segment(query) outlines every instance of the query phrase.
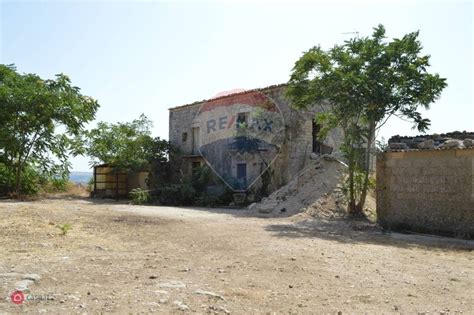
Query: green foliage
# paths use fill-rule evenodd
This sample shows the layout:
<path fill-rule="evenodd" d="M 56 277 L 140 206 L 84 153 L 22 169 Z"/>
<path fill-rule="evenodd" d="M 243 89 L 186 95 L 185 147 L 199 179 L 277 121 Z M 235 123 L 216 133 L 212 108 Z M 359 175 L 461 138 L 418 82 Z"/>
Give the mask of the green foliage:
<path fill-rule="evenodd" d="M 168 141 L 156 137 L 149 143 L 149 147 L 147 149 L 147 158 L 150 168 L 148 179 L 147 178 L 148 186 L 152 189 L 157 189 L 169 184 L 173 181 L 173 176 L 177 173 L 180 168 L 178 161 L 182 159 L 174 159 L 172 164 L 170 160 L 173 155 L 177 154 L 176 150 L 172 147 Z"/>
<path fill-rule="evenodd" d="M 55 226 L 61 230 L 61 235 L 65 236 L 71 229 L 72 231 L 72 225 L 67 223 L 63 224 L 59 224 Z"/>
<path fill-rule="evenodd" d="M 87 189 L 90 193 L 91 192 L 94 190 L 94 185 L 95 183 L 93 175 L 89 180 L 87 184 Z"/>
<path fill-rule="evenodd" d="M 353 180 L 353 186 L 355 196 L 354 196 L 357 201 L 360 198 L 363 191 L 363 189 L 365 181 L 365 174 L 363 170 L 364 169 L 358 168 L 354 171 Z M 348 200 L 349 200 L 351 187 L 350 186 L 349 176 L 347 174 L 341 188 L 342 191 L 345 195 Z M 373 177 L 369 177 L 369 181 L 368 188 L 371 189 L 375 189 L 375 180 Z"/>
<path fill-rule="evenodd" d="M 326 51 L 317 46 L 310 49 L 295 63 L 289 83 L 287 93 L 296 108 L 304 109 L 318 103 L 326 110 L 315 118 L 323 127 L 319 135 L 323 139 L 329 130 L 336 127 L 341 128 L 344 134 L 342 151 L 348 163 L 349 213 L 360 214 L 364 205 L 369 183 L 369 160 L 374 142 L 376 131 L 382 127 L 390 117 L 395 116 L 413 122 L 413 126 L 420 131 L 428 130 L 430 121 L 421 115 L 419 108 L 428 109 L 431 103 L 437 99 L 446 85 L 446 80 L 437 74 L 432 74 L 427 71 L 429 64 L 429 55 L 421 55 L 422 46 L 418 38 L 419 32 L 409 33 L 401 38 L 390 41 L 385 40 L 385 28 L 381 24 L 374 29 L 372 37 L 353 38 Z M 363 174 L 363 185 L 359 186 L 360 170 Z"/>
<path fill-rule="evenodd" d="M 40 173 L 36 170 L 29 166 L 25 166 L 23 170 L 22 179 L 20 186 L 20 190 L 27 195 L 34 195 L 39 191 L 41 187 L 42 177 Z M 7 195 L 13 192 L 15 188 L 15 174 L 14 169 L 8 167 L 4 164 L 0 164 L 0 195 Z"/>
<path fill-rule="evenodd" d="M 66 191 L 68 188 L 70 184 L 70 182 L 68 179 L 60 178 L 54 178 L 51 180 L 51 184 L 55 191 Z"/>
<path fill-rule="evenodd" d="M 212 195 L 208 193 L 207 188 L 208 185 L 215 180 L 209 167 L 205 166 L 194 169 L 192 175 L 183 177 L 181 178 L 179 183 L 165 185 L 155 189 L 155 196 L 156 201 L 163 205 L 194 205 L 212 207 L 219 205 L 228 204 L 232 198 L 232 194 L 229 194 L 227 189 L 221 196 Z"/>
<path fill-rule="evenodd" d="M 49 173 L 42 172 L 40 168 L 30 165 L 25 165 L 22 172 L 22 179 L 20 185 L 21 192 L 25 195 L 31 196 L 41 192 L 52 193 L 66 191 L 69 187 L 70 183 L 67 178 L 55 176 L 51 177 Z M 15 172 L 0 162 L 0 195 L 9 195 L 15 188 Z"/>
<path fill-rule="evenodd" d="M 160 138 L 154 139 L 151 136 L 151 129 L 154 125 L 143 113 L 139 118 L 129 122 L 121 122 L 113 124 L 105 122 L 99 122 L 96 127 L 88 132 L 85 140 L 86 144 L 86 153 L 92 158 L 91 165 L 97 165 L 103 163 L 108 163 L 120 168 L 142 168 L 148 165 L 150 159 L 162 158 L 165 153 L 159 150 L 162 144 Z"/>
<path fill-rule="evenodd" d="M 388 148 L 388 144 L 383 136 L 380 140 L 376 140 L 376 147 L 377 153 L 385 152 Z"/>
<path fill-rule="evenodd" d="M 47 179 L 45 183 L 42 184 L 41 189 L 43 192 L 50 193 L 64 192 L 68 190 L 73 184 L 70 182 L 68 178 L 54 177 L 50 179 Z"/>
<path fill-rule="evenodd" d="M 222 204 L 222 201 L 220 197 L 215 196 L 211 196 L 207 194 L 203 194 L 197 197 L 196 198 L 194 203 L 196 206 L 205 207 L 214 207 L 220 204 Z"/>
<path fill-rule="evenodd" d="M 18 195 L 22 193 L 30 193 L 32 187 L 26 187 L 22 184 L 22 180 L 27 180 L 29 174 L 27 165 L 43 174 L 51 177 L 55 174 L 68 174 L 70 166 L 68 159 L 69 155 L 75 155 L 81 153 L 81 144 L 75 140 L 84 130 L 84 124 L 94 119 L 95 113 L 99 106 L 95 100 L 87 96 L 82 95 L 79 88 L 71 85 L 70 79 L 65 74 L 58 74 L 55 79 L 44 80 L 35 74 L 19 74 L 13 65 L 0 65 L 0 162 L 8 171 L 8 177 L 12 172 L 14 176 L 14 185 L 9 185 L 9 193 L 14 192 Z M 5 182 L 10 180 L 9 177 L 1 180 Z"/>
<path fill-rule="evenodd" d="M 135 188 L 137 189 L 132 189 L 129 194 L 132 199 L 132 203 L 138 205 L 144 204 L 148 202 L 150 198 L 149 192 L 144 190 L 141 188 Z"/>

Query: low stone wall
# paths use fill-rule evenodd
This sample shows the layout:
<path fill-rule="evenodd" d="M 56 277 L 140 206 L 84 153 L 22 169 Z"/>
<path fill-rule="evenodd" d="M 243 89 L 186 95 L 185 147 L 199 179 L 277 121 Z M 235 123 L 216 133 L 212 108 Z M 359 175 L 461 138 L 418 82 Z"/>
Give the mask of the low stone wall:
<path fill-rule="evenodd" d="M 469 149 L 458 149 L 388 152 L 382 153 L 377 156 L 377 212 L 378 222 L 385 228 L 397 230 L 408 230 L 445 235 L 452 235 L 467 238 L 474 238 L 474 148 Z"/>

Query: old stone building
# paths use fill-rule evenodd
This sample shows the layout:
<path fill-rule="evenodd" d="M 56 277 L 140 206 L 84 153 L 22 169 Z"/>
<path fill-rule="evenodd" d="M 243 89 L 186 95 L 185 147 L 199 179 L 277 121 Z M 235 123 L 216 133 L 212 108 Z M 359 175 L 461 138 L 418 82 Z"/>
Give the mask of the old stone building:
<path fill-rule="evenodd" d="M 272 191 L 289 182 L 304 166 L 312 153 L 330 153 L 339 149 L 342 136 L 340 131 L 334 129 L 324 141 L 319 141 L 316 136 L 320 128 L 314 121 L 315 114 L 324 110 L 325 105 L 317 104 L 305 111 L 292 109 L 291 105 L 285 95 L 286 84 L 282 84 L 236 93 L 172 108 L 169 111 L 169 139 L 171 144 L 180 151 L 176 163 L 181 163 L 183 174 L 190 174 L 193 168 L 207 163 L 234 191 L 245 191 L 251 187 L 258 187 L 262 185 L 261 174 L 269 167 L 268 172 L 269 176 L 268 191 Z"/>

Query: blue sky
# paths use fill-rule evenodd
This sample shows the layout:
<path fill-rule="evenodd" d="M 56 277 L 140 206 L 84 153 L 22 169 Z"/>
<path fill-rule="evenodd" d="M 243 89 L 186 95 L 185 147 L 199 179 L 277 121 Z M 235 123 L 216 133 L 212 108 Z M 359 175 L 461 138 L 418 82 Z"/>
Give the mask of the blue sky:
<path fill-rule="evenodd" d="M 14 63 L 20 72 L 33 72 L 47 79 L 60 71 L 70 76 L 74 84 L 80 87 L 83 93 L 98 99 L 101 106 L 97 114 L 97 119 L 111 122 L 131 120 L 144 113 L 155 122 L 154 135 L 168 138 L 168 108 L 211 97 L 219 92 L 236 88 L 249 89 L 286 82 L 295 61 L 307 50 L 318 43 L 325 49 L 352 36 L 345 33 L 357 31 L 362 35 L 370 35 L 373 27 L 380 23 L 385 25 L 388 37 L 398 37 L 418 29 L 426 53 L 431 55 L 432 70 L 447 78 L 448 85 L 441 97 L 425 115 L 432 120 L 431 133 L 439 133 L 457 130 L 474 130 L 473 77 L 473 7 L 471 2 L 451 1 L 389 2 L 385 5 L 375 2 L 362 2 L 276 3 L 201 3 L 81 1 L 26 2 L 0 0 L 0 63 Z M 394 134 L 409 135 L 415 134 L 410 124 L 394 118 L 379 134 L 387 139 Z M 75 158 L 72 169 L 81 171 L 88 170 L 88 158 Z"/>

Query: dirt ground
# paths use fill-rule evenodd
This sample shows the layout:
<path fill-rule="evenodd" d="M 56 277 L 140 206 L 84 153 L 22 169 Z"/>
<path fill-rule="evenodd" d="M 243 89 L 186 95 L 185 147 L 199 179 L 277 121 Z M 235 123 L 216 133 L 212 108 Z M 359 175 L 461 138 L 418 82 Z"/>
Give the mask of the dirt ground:
<path fill-rule="evenodd" d="M 474 313 L 474 242 L 444 238 L 384 233 L 369 223 L 352 221 L 342 217 L 326 218 L 312 218 L 300 215 L 292 217 L 262 218 L 243 210 L 199 209 L 128 205 L 123 203 L 63 197 L 29 202 L 0 201 L 0 313 L 121 313 L 180 312 L 248 314 L 253 313 L 412 313 L 439 314 Z M 8 295 L 27 278 L 29 299 L 19 305 L 13 304 Z M 72 228 L 65 236 L 57 226 L 68 223 Z"/>

